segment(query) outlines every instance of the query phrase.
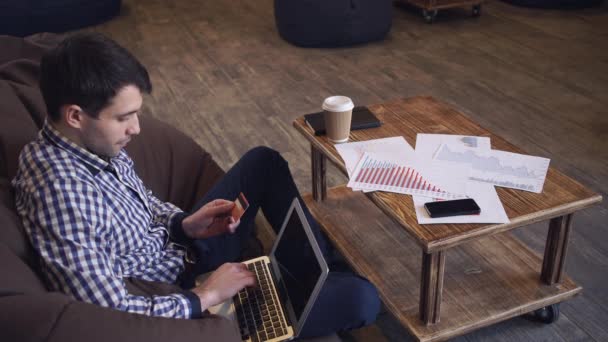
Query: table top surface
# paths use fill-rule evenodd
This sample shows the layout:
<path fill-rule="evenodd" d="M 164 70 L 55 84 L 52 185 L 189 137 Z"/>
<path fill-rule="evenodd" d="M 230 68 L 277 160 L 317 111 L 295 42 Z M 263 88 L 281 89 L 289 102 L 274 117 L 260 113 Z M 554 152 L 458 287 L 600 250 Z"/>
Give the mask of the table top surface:
<path fill-rule="evenodd" d="M 546 178 L 541 194 L 500 187 L 495 187 L 511 222 L 503 224 L 440 224 L 424 225 L 418 224 L 411 196 L 400 194 L 380 191 L 367 194 L 370 199 L 390 217 L 403 227 L 427 253 L 450 248 L 470 240 L 568 214 L 600 202 L 602 197 L 563 173 L 550 166 Z M 381 104 L 367 106 L 383 123 L 381 127 L 369 129 L 351 131 L 349 142 L 362 141 L 387 137 L 402 136 L 414 147 L 417 133 L 453 134 L 490 137 L 493 149 L 527 154 L 520 149 L 499 136 L 478 125 L 468 117 L 447 105 L 431 97 L 422 96 L 405 99 L 400 99 Z M 314 147 L 322 153 L 345 174 L 347 174 L 344 163 L 334 146 L 325 136 L 316 136 L 301 116 L 294 121 L 294 127 L 308 139 Z"/>

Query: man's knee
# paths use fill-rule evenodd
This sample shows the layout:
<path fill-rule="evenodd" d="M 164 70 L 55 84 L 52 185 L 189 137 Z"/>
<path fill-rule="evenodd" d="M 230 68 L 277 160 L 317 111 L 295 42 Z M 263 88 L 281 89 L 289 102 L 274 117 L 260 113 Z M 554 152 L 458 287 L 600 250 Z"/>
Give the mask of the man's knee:
<path fill-rule="evenodd" d="M 248 151 L 243 155 L 243 159 L 249 159 L 258 163 L 262 163 L 264 165 L 276 165 L 277 163 L 281 165 L 287 165 L 287 163 L 284 159 L 279 152 L 271 148 L 264 146 L 258 146 L 253 148 Z"/>
<path fill-rule="evenodd" d="M 244 154 L 244 157 L 251 157 L 264 159 L 271 158 L 275 158 L 281 155 L 277 151 L 269 147 L 263 146 L 258 146 L 251 149 Z"/>

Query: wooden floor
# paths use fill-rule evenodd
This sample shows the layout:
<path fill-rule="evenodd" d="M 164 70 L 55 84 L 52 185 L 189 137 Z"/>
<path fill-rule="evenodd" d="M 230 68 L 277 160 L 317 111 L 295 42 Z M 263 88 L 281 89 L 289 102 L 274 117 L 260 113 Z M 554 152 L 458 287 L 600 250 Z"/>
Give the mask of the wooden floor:
<path fill-rule="evenodd" d="M 427 94 L 451 104 L 486 127 L 533 154 L 551 158 L 551 164 L 607 197 L 608 182 L 608 4 L 599 8 L 570 11 L 535 10 L 515 7 L 496 0 L 487 2 L 479 19 L 470 18 L 470 9 L 457 9 L 440 12 L 435 25 L 425 24 L 416 10 L 402 6 L 395 6 L 392 30 L 385 41 L 351 48 L 329 49 L 304 49 L 291 46 L 279 37 L 274 25 L 273 0 L 125 0 L 120 17 L 93 29 L 110 35 L 128 48 L 147 65 L 154 83 L 154 94 L 146 100 L 145 115 L 153 115 L 182 129 L 210 151 L 224 168 L 230 167 L 246 150 L 257 145 L 267 145 L 280 151 L 289 162 L 301 191 L 310 191 L 309 146 L 290 124 L 300 114 L 317 111 L 324 97 L 336 94 L 348 95 L 359 105 L 373 104 L 393 98 Z M 562 305 L 562 316 L 558 322 L 545 326 L 517 318 L 456 339 L 462 341 L 608 341 L 608 203 L 606 199 L 602 204 L 576 215 L 566 269 L 569 275 L 584 288 L 582 295 Z M 382 314 L 376 326 L 355 333 L 344 340 L 367 341 L 378 340 L 407 341 L 412 338 L 387 314 Z M 517 234 L 536 250 L 542 250 L 547 228 L 543 224 L 519 230 Z M 329 186 L 347 181 L 330 166 Z"/>

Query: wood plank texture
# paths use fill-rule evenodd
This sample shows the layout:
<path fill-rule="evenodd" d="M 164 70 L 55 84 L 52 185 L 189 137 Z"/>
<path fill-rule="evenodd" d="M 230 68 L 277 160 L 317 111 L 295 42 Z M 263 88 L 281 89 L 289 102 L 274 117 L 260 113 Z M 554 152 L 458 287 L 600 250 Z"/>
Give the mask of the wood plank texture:
<path fill-rule="evenodd" d="M 546 284 L 550 285 L 561 282 L 563 267 L 566 256 L 569 238 L 572 222 L 572 214 L 571 214 L 552 219 L 549 225 L 549 229 L 547 239 L 541 274 L 541 278 Z"/>
<path fill-rule="evenodd" d="M 276 30 L 272 0 L 124 0 L 120 15 L 100 25 L 85 29 L 107 33 L 136 55 L 148 69 L 154 88 L 153 94 L 145 97 L 142 115 L 150 115 L 170 123 L 195 139 L 226 169 L 233 165 L 244 152 L 257 145 L 269 146 L 281 152 L 288 162 L 300 191 L 311 191 L 310 144 L 291 125 L 293 119 L 305 113 L 318 112 L 324 97 L 341 94 L 351 97 L 357 106 L 425 94 L 431 95 L 462 112 L 479 124 L 532 154 L 551 158 L 551 165 L 605 196 L 608 190 L 608 49 L 603 48 L 608 38 L 608 0 L 600 7 L 572 11 L 542 10 L 512 6 L 502 1 L 486 1 L 480 18 L 472 19 L 468 8 L 443 9 L 432 26 L 421 20 L 420 9 L 398 6 L 394 7 L 391 31 L 385 40 L 359 46 L 330 49 L 305 49 L 292 46 L 281 39 Z M 454 339 L 458 341 L 608 341 L 608 241 L 605 224 L 608 220 L 608 201 L 574 215 L 566 264 L 567 273 L 586 289 L 582 295 L 562 304 L 562 319 L 551 325 L 542 326 L 520 319 L 514 319 Z M 536 225 L 512 232 L 541 254 L 548 234 L 546 224 Z M 388 314 L 382 314 L 376 322 L 389 341 L 409 341 L 409 334 Z M 327 166 L 327 184 L 332 186 L 345 183 L 346 177 L 331 164 Z M 418 252 L 412 256 L 418 266 L 421 257 Z M 417 284 L 407 291 L 418 293 Z"/>
<path fill-rule="evenodd" d="M 327 182 L 326 181 L 326 159 L 320 151 L 311 144 L 311 170 L 313 182 L 312 181 L 313 187 L 313 198 L 316 200 L 324 200 L 326 197 Z"/>
<path fill-rule="evenodd" d="M 440 251 L 430 254 L 422 253 L 421 279 L 420 292 L 419 316 L 420 320 L 426 324 L 434 324 L 440 322 L 440 309 L 442 300 L 443 282 L 445 263 L 445 251 Z"/>
<path fill-rule="evenodd" d="M 427 325 L 420 320 L 418 308 L 420 294 L 417 290 L 421 273 L 420 249 L 406 233 L 380 210 L 371 204 L 365 195 L 342 186 L 329 189 L 327 200 L 320 203 L 313 200 L 311 195 L 305 195 L 304 199 L 314 216 L 318 218 L 327 234 L 354 269 L 366 277 L 376 285 L 386 307 L 401 323 L 421 341 L 444 340 L 556 302 L 560 302 L 577 294 L 581 289 L 566 275 L 561 284 L 545 285 L 540 281 L 541 257 L 516 239 L 508 232 L 476 240 L 446 251 L 441 319 L 437 324 Z M 442 258 L 435 254 L 426 260 L 439 268 L 443 267 Z"/>
<path fill-rule="evenodd" d="M 600 202 L 602 197 L 561 172 L 550 166 L 542 192 L 538 194 L 519 190 L 504 188 L 496 188 L 511 222 L 504 224 L 458 224 L 424 225 L 418 224 L 411 198 L 396 193 L 382 192 L 369 193 L 368 196 L 391 217 L 404 227 L 420 244 L 426 253 L 451 247 L 478 237 L 501 232 L 525 225 L 570 213 Z M 417 133 L 432 133 L 474 135 L 490 137 L 494 149 L 522 153 L 522 150 L 498 136 L 483 128 L 461 113 L 429 96 L 390 101 L 386 103 L 368 106 L 384 124 L 380 127 L 371 129 L 351 131 L 349 141 L 357 141 L 396 136 L 402 136 L 414 147 Z M 294 126 L 319 150 L 342 171 L 346 173 L 344 164 L 333 144 L 324 136 L 315 136 L 311 128 L 305 124 L 303 117 L 299 117 L 294 122 Z"/>

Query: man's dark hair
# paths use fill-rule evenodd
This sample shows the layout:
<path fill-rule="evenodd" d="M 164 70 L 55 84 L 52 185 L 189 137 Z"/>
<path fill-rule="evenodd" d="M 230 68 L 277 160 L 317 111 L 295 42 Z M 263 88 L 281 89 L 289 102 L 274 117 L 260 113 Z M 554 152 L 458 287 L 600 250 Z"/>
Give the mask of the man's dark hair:
<path fill-rule="evenodd" d="M 60 107 L 67 104 L 75 104 L 79 106 L 90 116 L 97 118 L 101 110 L 110 104 L 111 99 L 123 88 L 130 85 L 137 87 L 141 92 L 150 93 L 152 88 L 147 70 L 131 53 L 111 39 L 99 33 L 81 33 L 71 36 L 62 41 L 59 45 L 44 55 L 41 62 L 40 79 L 40 88 L 45 101 L 49 117 L 54 121 L 60 120 Z"/>

